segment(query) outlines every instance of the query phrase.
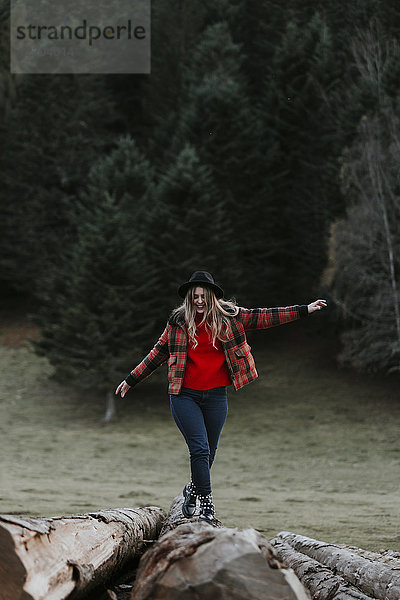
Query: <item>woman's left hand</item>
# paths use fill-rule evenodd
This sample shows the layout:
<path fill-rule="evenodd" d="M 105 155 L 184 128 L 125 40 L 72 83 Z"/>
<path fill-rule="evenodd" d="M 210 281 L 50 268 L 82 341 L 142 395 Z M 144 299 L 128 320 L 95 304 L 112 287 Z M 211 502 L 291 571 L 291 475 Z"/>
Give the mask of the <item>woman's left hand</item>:
<path fill-rule="evenodd" d="M 323 308 L 327 307 L 327 301 L 323 299 L 319 299 L 309 304 L 308 305 L 308 312 L 309 314 L 315 311 L 320 310 Z"/>

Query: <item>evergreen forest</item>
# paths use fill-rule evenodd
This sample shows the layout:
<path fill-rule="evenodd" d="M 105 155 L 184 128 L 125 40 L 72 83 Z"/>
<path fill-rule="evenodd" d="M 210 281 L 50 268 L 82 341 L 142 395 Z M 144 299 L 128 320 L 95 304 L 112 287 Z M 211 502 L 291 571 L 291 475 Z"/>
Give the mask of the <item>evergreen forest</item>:
<path fill-rule="evenodd" d="M 398 0 L 204 0 L 153 0 L 151 24 L 151 75 L 10 74 L 9 58 L 9 2 L 1 4 L 0 122 L 1 154 L 0 282 L 4 301 L 16 295 L 24 298 L 41 333 L 34 350 L 49 358 L 59 379 L 109 391 L 134 366 L 131 358 L 149 350 L 161 331 L 172 309 L 180 302 L 175 289 L 197 269 L 209 270 L 224 289 L 226 299 L 234 297 L 241 306 L 286 306 L 326 298 L 329 304 L 323 327 L 341 340 L 340 361 L 354 368 L 385 373 L 400 372 L 400 6 Z"/>

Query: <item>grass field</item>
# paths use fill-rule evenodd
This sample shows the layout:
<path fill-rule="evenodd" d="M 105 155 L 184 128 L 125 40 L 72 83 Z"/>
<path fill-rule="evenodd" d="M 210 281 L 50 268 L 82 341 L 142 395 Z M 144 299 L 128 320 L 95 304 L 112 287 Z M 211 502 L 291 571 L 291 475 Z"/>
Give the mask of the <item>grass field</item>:
<path fill-rule="evenodd" d="M 229 393 L 229 416 L 222 435 L 213 472 L 213 487 L 218 517 L 228 526 L 253 526 L 270 538 L 283 529 L 328 541 L 354 544 L 369 549 L 391 548 L 400 551 L 399 516 L 399 446 L 400 404 L 398 379 L 368 376 L 336 368 L 332 343 L 313 327 L 297 323 L 249 335 L 261 378 L 243 390 Z M 0 438 L 1 466 L 0 513 L 48 516 L 88 511 L 100 508 L 157 505 L 168 509 L 171 500 L 182 488 L 188 477 L 188 457 L 186 447 L 170 415 L 165 368 L 117 401 L 117 417 L 112 424 L 103 427 L 104 400 L 96 392 L 95 385 L 88 396 L 64 387 L 49 378 L 52 370 L 46 361 L 35 356 L 22 339 L 13 344 L 4 328 L 0 330 L 0 358 L 1 378 L 0 401 Z"/>

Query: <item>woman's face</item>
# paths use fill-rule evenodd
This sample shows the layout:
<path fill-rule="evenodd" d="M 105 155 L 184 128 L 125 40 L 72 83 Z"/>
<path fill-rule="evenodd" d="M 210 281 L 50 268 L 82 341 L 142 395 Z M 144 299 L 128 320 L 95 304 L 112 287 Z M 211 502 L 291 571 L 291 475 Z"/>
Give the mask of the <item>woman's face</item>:
<path fill-rule="evenodd" d="M 193 301 L 196 311 L 200 314 L 204 313 L 206 306 L 204 290 L 202 287 L 196 287 L 194 291 Z"/>

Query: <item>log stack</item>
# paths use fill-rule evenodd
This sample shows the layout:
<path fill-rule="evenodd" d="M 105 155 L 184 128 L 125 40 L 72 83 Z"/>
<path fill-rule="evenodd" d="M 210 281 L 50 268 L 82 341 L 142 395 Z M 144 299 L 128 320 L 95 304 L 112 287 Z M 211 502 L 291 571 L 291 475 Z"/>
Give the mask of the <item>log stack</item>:
<path fill-rule="evenodd" d="M 356 547 L 329 543 L 288 532 L 280 532 L 271 542 L 278 557 L 287 565 L 293 569 L 303 584 L 310 592 L 314 600 L 400 600 L 400 554 L 392 551 L 378 553 L 366 551 Z"/>
<path fill-rule="evenodd" d="M 48 519 L 28 518 L 0 515 L 0 600 L 63 600 L 69 598 L 88 598 L 94 592 L 96 600 L 106 597 L 116 600 L 308 600 L 400 600 L 400 553 L 390 551 L 375 553 L 349 546 L 327 543 L 289 532 L 281 532 L 269 542 L 253 529 L 240 530 L 225 528 L 218 520 L 211 524 L 183 518 L 181 511 L 183 499 L 181 495 L 174 499 L 168 518 L 160 508 L 118 509 Z"/>

